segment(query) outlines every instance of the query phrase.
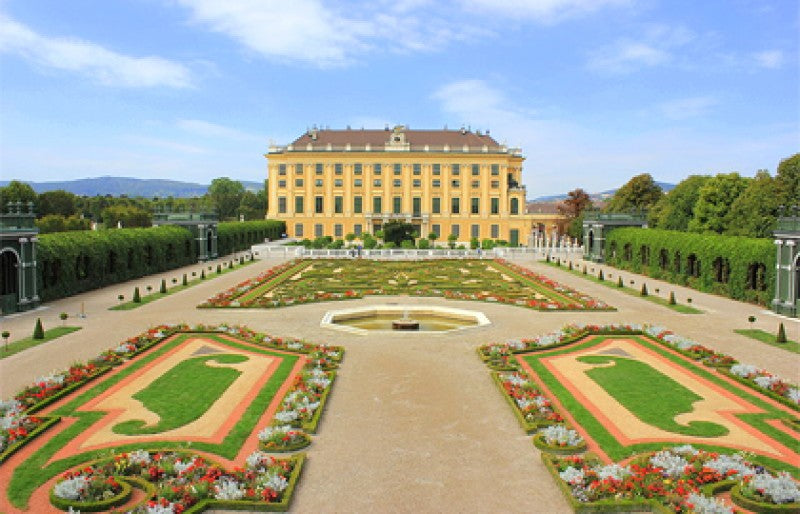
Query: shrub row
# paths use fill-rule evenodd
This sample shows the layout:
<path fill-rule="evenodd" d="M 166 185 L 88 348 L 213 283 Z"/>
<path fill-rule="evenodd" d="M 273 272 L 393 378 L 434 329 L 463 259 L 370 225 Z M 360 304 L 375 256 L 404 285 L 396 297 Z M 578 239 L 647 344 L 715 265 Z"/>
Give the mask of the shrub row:
<path fill-rule="evenodd" d="M 150 228 L 138 228 L 46 234 L 39 235 L 37 276 L 42 301 L 49 301 L 73 295 L 90 290 L 192 264 L 197 262 L 197 252 L 195 240 L 189 231 L 176 226 L 162 226 Z M 267 238 L 279 238 L 285 230 L 285 223 L 276 221 L 256 221 L 223 223 L 218 224 L 218 251 L 220 256 L 245 249 Z"/>
<path fill-rule="evenodd" d="M 729 297 L 734 299 L 768 305 L 774 296 L 776 252 L 772 240 L 710 234 L 698 234 L 656 229 L 620 228 L 611 232 L 606 239 L 605 260 L 610 265 L 702 291 Z"/>

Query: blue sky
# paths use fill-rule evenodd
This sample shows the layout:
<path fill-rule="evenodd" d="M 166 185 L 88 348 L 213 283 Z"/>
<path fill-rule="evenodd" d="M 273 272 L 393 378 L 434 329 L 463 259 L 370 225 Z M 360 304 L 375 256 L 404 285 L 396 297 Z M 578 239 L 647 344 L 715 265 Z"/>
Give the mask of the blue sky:
<path fill-rule="evenodd" d="M 594 192 L 618 186 L 635 174 L 649 171 L 657 180 L 676 182 L 692 173 L 738 172 L 750 176 L 763 167 L 774 173 L 779 161 L 800 150 L 800 10 L 795 0 L 529 0 L 381 1 L 158 0 L 70 1 L 0 0 L 0 177 L 40 181 L 108 175 L 177 179 L 207 183 L 216 176 L 259 181 L 267 174 L 264 154 L 270 141 L 285 145 L 313 124 L 337 128 L 405 124 L 413 128 L 461 127 L 487 130 L 501 142 L 521 147 L 526 158 L 524 177 L 529 197 L 565 192 L 578 186 Z"/>

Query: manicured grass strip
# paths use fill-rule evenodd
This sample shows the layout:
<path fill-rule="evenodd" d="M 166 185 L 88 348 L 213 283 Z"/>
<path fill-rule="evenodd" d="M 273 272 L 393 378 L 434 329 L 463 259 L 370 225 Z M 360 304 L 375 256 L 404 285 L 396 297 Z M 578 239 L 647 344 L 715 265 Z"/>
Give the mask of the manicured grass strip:
<path fill-rule="evenodd" d="M 155 434 L 183 426 L 200 418 L 241 374 L 239 370 L 223 367 L 210 367 L 207 363 L 211 361 L 221 364 L 242 362 L 248 360 L 244 355 L 221 355 L 201 357 L 184 360 L 140 391 L 134 394 L 133 398 L 140 401 L 148 410 L 160 416 L 158 423 L 152 426 L 146 426 L 143 420 L 130 420 L 113 426 L 114 433 L 129 435 L 144 434 Z"/>
<path fill-rule="evenodd" d="M 252 264 L 257 261 L 253 259 L 240 264 L 238 263 L 231 267 L 223 268 L 219 274 L 214 271 L 209 271 L 205 279 L 198 277 L 188 281 L 186 285 L 179 284 L 172 287 L 168 287 L 166 293 L 156 292 L 142 296 L 141 301 L 137 303 L 132 301 L 125 302 L 111 307 L 107 310 L 132 310 L 154 301 L 189 288 L 217 277 L 238 269 L 243 266 Z"/>
<path fill-rule="evenodd" d="M 641 297 L 640 290 L 635 289 L 624 286 L 619 288 L 615 281 L 609 280 L 601 280 L 596 276 L 589 274 L 584 274 L 577 269 L 569 270 L 567 266 L 561 265 L 559 266 L 552 262 L 540 261 L 544 264 L 556 268 L 574 275 L 614 289 L 622 292 L 651 302 L 666 307 L 683 314 L 702 314 L 703 311 L 688 305 L 677 303 L 673 305 L 667 300 L 658 296 L 649 295 Z"/>
<path fill-rule="evenodd" d="M 63 326 L 46 330 L 43 339 L 36 339 L 30 337 L 16 341 L 7 345 L 3 345 L 2 350 L 0 350 L 0 358 L 4 358 L 20 352 L 32 347 L 39 345 L 70 333 L 80 330 L 83 327 L 67 326 Z"/>
<path fill-rule="evenodd" d="M 600 366 L 587 370 L 586 374 L 636 417 L 648 424 L 670 432 L 701 437 L 716 437 L 726 435 L 729 431 L 726 427 L 706 421 L 692 421 L 685 425 L 679 424 L 673 420 L 678 415 L 692 411 L 694 403 L 703 398 L 645 363 L 630 359 L 603 355 L 579 357 L 577 361 L 600 365 L 613 364 L 609 366 Z M 634 376 L 636 381 L 635 385 L 630 384 Z"/>
<path fill-rule="evenodd" d="M 256 287 L 240 296 L 236 297 L 237 300 L 242 301 L 248 301 L 259 297 L 266 293 L 271 289 L 283 283 L 297 273 L 309 266 L 309 261 L 299 261 L 296 266 L 291 266 L 283 272 L 276 275 L 267 280 L 262 284 Z"/>
<path fill-rule="evenodd" d="M 9 487 L 9 502 L 24 510 L 33 491 L 52 477 L 82 463 L 108 456 L 108 449 L 92 450 L 47 464 L 51 457 L 66 444 L 100 420 L 105 414 L 101 412 L 77 412 L 77 408 L 100 394 L 160 356 L 169 351 L 189 337 L 198 337 L 195 332 L 181 335 L 142 357 L 128 368 L 116 373 L 59 408 L 50 415 L 78 417 L 78 422 L 56 436 L 15 469 Z M 192 442 L 190 447 L 194 450 L 205 451 L 230 459 L 234 458 L 277 392 L 289 375 L 297 360 L 296 356 L 273 352 L 269 349 L 233 342 L 213 334 L 202 335 L 231 347 L 282 358 L 281 364 L 221 444 Z M 187 443 L 179 441 L 154 441 L 121 445 L 114 448 L 114 452 L 127 452 L 139 449 L 153 450 L 166 449 L 186 450 Z"/>
<path fill-rule="evenodd" d="M 741 335 L 760 341 L 775 347 L 784 349 L 791 352 L 800 354 L 800 343 L 790 340 L 785 343 L 777 343 L 775 335 L 759 329 L 735 329 L 734 332 Z"/>

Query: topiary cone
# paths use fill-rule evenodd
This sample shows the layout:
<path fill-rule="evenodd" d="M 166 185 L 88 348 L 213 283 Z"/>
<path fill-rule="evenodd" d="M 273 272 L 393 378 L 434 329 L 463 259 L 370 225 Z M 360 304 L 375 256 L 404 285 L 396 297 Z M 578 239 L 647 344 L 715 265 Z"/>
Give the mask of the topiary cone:
<path fill-rule="evenodd" d="M 202 271 L 201 269 L 201 274 L 200 276 L 201 280 L 204 280 L 206 277 L 204 268 Z"/>
<path fill-rule="evenodd" d="M 44 339 L 45 335 L 41 320 L 40 318 L 37 318 L 35 326 L 33 333 L 33 339 Z"/>
<path fill-rule="evenodd" d="M 140 291 L 138 286 L 136 287 L 135 287 L 133 295 L 132 300 L 135 303 L 141 303 Z"/>
<path fill-rule="evenodd" d="M 648 296 L 648 291 L 645 283 L 643 283 L 641 288 L 640 295 L 643 296 Z"/>
<path fill-rule="evenodd" d="M 669 305 L 676 305 L 676 302 L 674 292 L 670 292 L 669 301 L 668 300 Z"/>
<path fill-rule="evenodd" d="M 221 274 L 222 270 L 222 268 L 220 264 L 218 264 L 216 270 L 217 274 Z"/>
<path fill-rule="evenodd" d="M 184 285 L 184 286 L 188 285 L 188 280 L 187 275 L 188 274 L 184 273 L 182 279 L 182 285 Z"/>
<path fill-rule="evenodd" d="M 787 341 L 784 324 L 781 322 L 779 325 L 778 334 L 777 332 L 776 341 L 778 343 L 786 343 Z"/>
<path fill-rule="evenodd" d="M 160 293 L 165 293 L 167 292 L 167 288 L 165 279 L 162 278 L 161 284 L 160 287 Z"/>
<path fill-rule="evenodd" d="M 604 278 L 603 270 L 601 269 L 598 274 L 598 279 L 603 282 Z"/>
<path fill-rule="evenodd" d="M 624 285 L 621 275 L 619 278 L 618 276 L 617 286 L 620 288 L 624 287 Z"/>

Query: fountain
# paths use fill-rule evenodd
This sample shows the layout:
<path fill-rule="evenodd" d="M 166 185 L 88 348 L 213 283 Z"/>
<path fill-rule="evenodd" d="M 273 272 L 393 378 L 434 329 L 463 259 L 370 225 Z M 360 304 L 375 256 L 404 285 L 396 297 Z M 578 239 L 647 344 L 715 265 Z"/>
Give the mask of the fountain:
<path fill-rule="evenodd" d="M 391 304 L 366 306 L 326 312 L 320 324 L 323 327 L 337 329 L 359 334 L 365 334 L 375 331 L 387 333 L 398 331 L 411 334 L 443 334 L 449 332 L 488 325 L 490 321 L 482 312 L 428 305 L 404 305 Z"/>
<path fill-rule="evenodd" d="M 404 309 L 402 318 L 398 319 L 392 321 L 392 330 L 419 330 L 420 326 L 419 321 L 410 318 L 408 314 L 408 309 Z"/>

